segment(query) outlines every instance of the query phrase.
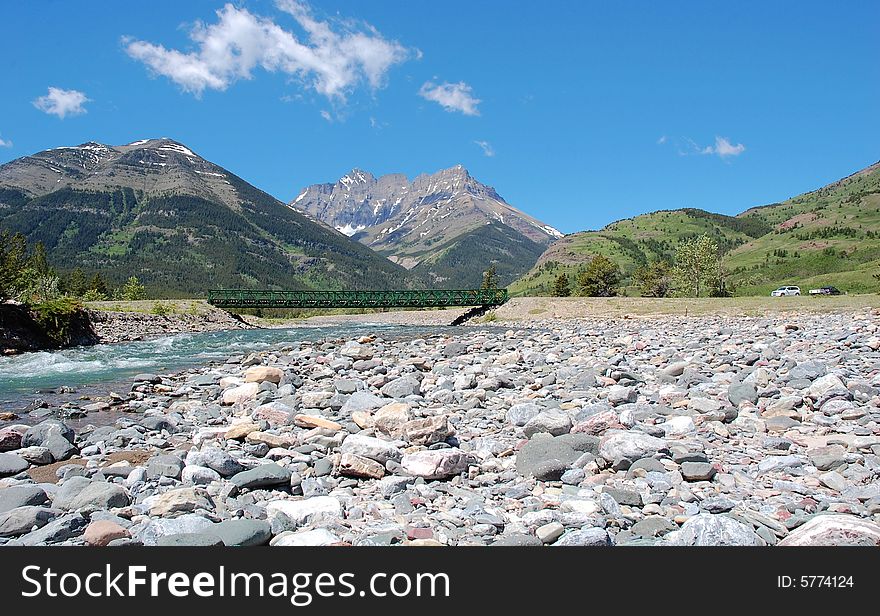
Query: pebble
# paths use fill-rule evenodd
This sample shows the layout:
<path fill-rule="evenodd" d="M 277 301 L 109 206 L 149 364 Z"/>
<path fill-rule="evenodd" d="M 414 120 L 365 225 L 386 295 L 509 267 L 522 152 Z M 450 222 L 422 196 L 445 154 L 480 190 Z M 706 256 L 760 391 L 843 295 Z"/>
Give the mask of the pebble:
<path fill-rule="evenodd" d="M 880 376 L 880 350 L 863 342 L 880 338 L 877 316 L 865 311 L 843 314 L 731 317 L 558 320 L 496 326 L 468 325 L 466 331 L 437 330 L 399 341 L 377 335 L 295 343 L 241 355 L 221 364 L 138 380 L 127 394 L 75 404 L 114 419 L 98 428 L 80 420 L 76 432 L 62 421 L 63 409 L 45 407 L 4 421 L 37 421 L 36 425 L 6 424 L 0 431 L 0 532 L 8 544 L 125 545 L 333 545 L 822 545 L 875 543 L 880 509 Z"/>

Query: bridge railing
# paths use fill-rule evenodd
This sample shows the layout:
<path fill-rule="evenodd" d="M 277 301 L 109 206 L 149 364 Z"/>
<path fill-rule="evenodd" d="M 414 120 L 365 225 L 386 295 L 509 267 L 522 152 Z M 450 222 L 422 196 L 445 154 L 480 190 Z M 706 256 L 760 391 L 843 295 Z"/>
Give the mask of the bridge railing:
<path fill-rule="evenodd" d="M 326 291 L 291 291 L 228 289 L 208 290 L 208 303 L 221 308 L 407 308 L 461 306 L 500 306 L 508 300 L 507 289 L 493 288 L 487 289 L 442 290 L 408 290 Z"/>

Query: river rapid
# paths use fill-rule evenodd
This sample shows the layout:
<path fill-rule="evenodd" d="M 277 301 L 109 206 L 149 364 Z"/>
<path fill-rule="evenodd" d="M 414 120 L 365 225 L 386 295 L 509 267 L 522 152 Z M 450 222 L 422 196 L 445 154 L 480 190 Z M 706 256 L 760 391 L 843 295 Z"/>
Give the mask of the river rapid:
<path fill-rule="evenodd" d="M 303 326 L 280 329 L 255 329 L 175 334 L 151 340 L 80 347 L 51 352 L 35 352 L 0 358 L 0 410 L 18 413 L 35 404 L 47 403 L 50 407 L 85 396 L 92 397 L 127 388 L 134 376 L 144 373 L 167 373 L 224 362 L 231 356 L 242 355 L 257 351 L 278 348 L 304 341 L 319 341 L 375 334 L 389 340 L 402 340 L 438 334 L 452 334 L 463 328 L 444 326 L 411 326 L 360 323 L 328 326 Z"/>

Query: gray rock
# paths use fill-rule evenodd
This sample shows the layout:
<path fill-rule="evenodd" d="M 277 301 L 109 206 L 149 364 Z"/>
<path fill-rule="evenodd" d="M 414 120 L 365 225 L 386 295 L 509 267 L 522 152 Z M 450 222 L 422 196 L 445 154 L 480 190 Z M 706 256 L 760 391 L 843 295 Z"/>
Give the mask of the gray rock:
<path fill-rule="evenodd" d="M 737 504 L 732 500 L 722 496 L 718 496 L 705 499 L 700 504 L 701 508 L 709 513 L 716 514 L 728 512 L 734 508 Z"/>
<path fill-rule="evenodd" d="M 564 526 L 557 522 L 552 522 L 541 526 L 536 529 L 536 537 L 544 544 L 552 543 L 558 539 L 564 532 Z"/>
<path fill-rule="evenodd" d="M 6 488 L 0 489 L 0 513 L 12 510 L 20 507 L 32 505 L 42 505 L 48 502 L 48 497 L 44 489 L 37 485 L 19 485 Z"/>
<path fill-rule="evenodd" d="M 554 547 L 559 546 L 591 546 L 596 547 L 607 546 L 611 546 L 612 542 L 608 532 L 604 529 L 595 527 L 578 530 L 568 532 L 564 534 L 554 543 Z"/>
<path fill-rule="evenodd" d="M 199 451 L 190 451 L 186 457 L 186 464 L 211 468 L 223 477 L 228 477 L 236 474 L 242 472 L 244 468 L 239 461 L 234 458 L 228 453 L 216 447 L 208 447 Z"/>
<path fill-rule="evenodd" d="M 626 469 L 637 459 L 653 455 L 667 447 L 666 441 L 640 432 L 632 431 L 610 431 L 601 439 L 599 446 L 599 455 L 610 462 L 615 469 Z"/>
<path fill-rule="evenodd" d="M 157 384 L 161 383 L 161 378 L 155 374 L 149 373 L 142 373 L 137 375 L 132 379 L 133 383 L 144 383 Z"/>
<path fill-rule="evenodd" d="M 831 445 L 823 447 L 819 447 L 807 450 L 807 454 L 812 464 L 818 469 L 822 471 L 830 470 L 842 465 L 845 463 L 846 449 L 839 445 Z"/>
<path fill-rule="evenodd" d="M 19 449 L 14 453 L 23 458 L 31 464 L 38 465 L 44 465 L 52 463 L 55 459 L 51 452 L 48 448 L 39 446 L 32 446 Z"/>
<path fill-rule="evenodd" d="M 174 518 L 168 518 L 152 520 L 131 528 L 130 531 L 135 539 L 148 546 L 157 544 L 159 537 L 168 535 L 194 533 L 202 533 L 215 526 L 210 520 L 202 516 L 194 514 L 187 514 Z"/>
<path fill-rule="evenodd" d="M 531 418 L 525 425 L 523 430 L 528 438 L 537 433 L 548 433 L 554 436 L 558 436 L 569 433 L 572 427 L 572 421 L 568 414 L 562 411 L 556 410 L 547 410 Z"/>
<path fill-rule="evenodd" d="M 399 462 L 402 458 L 402 454 L 398 448 L 390 442 L 380 439 L 359 434 L 350 434 L 343 442 L 339 450 L 342 453 L 349 453 L 367 458 L 378 462 L 384 464 L 390 460 Z"/>
<path fill-rule="evenodd" d="M 42 527 L 62 513 L 61 511 L 33 505 L 25 505 L 0 513 L 0 537 L 12 537 L 21 535 L 30 532 L 36 527 Z"/>
<path fill-rule="evenodd" d="M 234 519 L 221 522 L 212 526 L 209 532 L 219 537 L 225 546 L 256 546 L 268 544 L 272 536 L 270 524 L 266 520 Z"/>
<path fill-rule="evenodd" d="M 81 535 L 88 524 L 88 519 L 76 512 L 55 519 L 44 526 L 23 536 L 19 537 L 18 541 L 21 545 L 30 546 L 45 544 L 57 543 Z"/>
<path fill-rule="evenodd" d="M 778 545 L 783 546 L 852 546 L 875 547 L 880 545 L 880 524 L 852 515 L 842 514 L 816 516 L 787 535 Z"/>
<path fill-rule="evenodd" d="M 640 494 L 637 491 L 605 487 L 604 493 L 612 497 L 618 504 L 627 506 L 640 507 L 642 506 L 642 499 Z"/>
<path fill-rule="evenodd" d="M 171 455 L 160 455 L 152 457 L 147 463 L 146 468 L 146 473 L 147 477 L 153 479 L 161 477 L 168 477 L 176 479 L 180 478 L 183 467 L 183 463 L 177 456 Z"/>
<path fill-rule="evenodd" d="M 680 470 L 683 477 L 686 481 L 709 481 L 715 476 L 716 470 L 712 465 L 706 462 L 683 462 Z"/>
<path fill-rule="evenodd" d="M 207 532 L 203 533 L 184 533 L 159 536 L 155 545 L 169 547 L 203 547 L 220 546 L 224 545 L 223 540 L 218 536 L 212 532 Z"/>
<path fill-rule="evenodd" d="M 541 412 L 541 407 L 534 403 L 520 403 L 512 406 L 506 413 L 506 420 L 513 425 L 520 427 L 524 426 L 533 418 Z"/>
<path fill-rule="evenodd" d="M 664 534 L 674 529 L 675 525 L 664 517 L 656 515 L 651 515 L 641 520 L 632 526 L 631 531 L 638 536 L 645 538 L 653 538 Z"/>
<path fill-rule="evenodd" d="M 667 534 L 667 544 L 678 546 L 758 546 L 764 542 L 755 533 L 752 528 L 741 523 L 726 515 L 715 515 L 707 513 L 702 513 L 688 519 L 680 530 Z"/>
<path fill-rule="evenodd" d="M 177 430 L 176 423 L 171 418 L 163 416 L 148 416 L 141 420 L 140 424 L 147 429 L 153 431 L 166 431 L 173 434 Z"/>
<path fill-rule="evenodd" d="M 126 506 L 130 503 L 130 499 L 125 489 L 121 485 L 99 481 L 91 481 L 69 501 L 67 508 L 86 514 L 99 510 Z"/>
<path fill-rule="evenodd" d="M 638 395 L 637 390 L 633 387 L 628 387 L 616 385 L 609 388 L 607 400 L 611 404 L 616 406 L 617 405 L 636 402 Z"/>
<path fill-rule="evenodd" d="M 541 546 L 542 542 L 538 537 L 522 533 L 509 533 L 501 536 L 491 543 L 491 546 L 505 547 L 516 547 L 537 546 Z"/>
<path fill-rule="evenodd" d="M 728 389 L 728 399 L 733 406 L 737 406 L 742 402 L 747 401 L 756 404 L 758 400 L 758 394 L 754 385 L 749 383 L 733 383 Z"/>
<path fill-rule="evenodd" d="M 185 466 L 181 475 L 181 482 L 196 485 L 207 485 L 215 481 L 221 481 L 221 475 L 211 468 L 195 465 Z"/>
<path fill-rule="evenodd" d="M 55 461 L 61 461 L 69 458 L 79 450 L 58 431 L 50 430 L 42 442 L 40 446 L 48 449 Z"/>
<path fill-rule="evenodd" d="M 25 459 L 20 456 L 13 453 L 0 453 L 0 477 L 16 475 L 28 469 L 30 465 Z"/>
<path fill-rule="evenodd" d="M 516 458 L 516 468 L 519 473 L 525 475 L 532 475 L 541 480 L 558 480 L 567 469 L 586 452 L 593 453 L 596 449 L 599 438 L 582 434 L 570 434 L 554 437 L 545 433 L 537 433 L 518 452 Z"/>
<path fill-rule="evenodd" d="M 805 362 L 797 365 L 788 372 L 788 378 L 791 380 L 805 380 L 814 381 L 827 373 L 827 369 L 825 365 L 818 362 Z"/>
<path fill-rule="evenodd" d="M 92 480 L 83 476 L 71 476 L 63 481 L 58 489 L 52 496 L 53 507 L 61 509 L 70 509 L 74 498 L 87 486 L 91 484 Z"/>
<path fill-rule="evenodd" d="M 25 433 L 22 439 L 22 447 L 35 446 L 44 446 L 44 443 L 50 434 L 56 433 L 73 445 L 75 441 L 75 434 L 73 430 L 63 422 L 56 420 L 47 420 L 29 428 Z"/>
<path fill-rule="evenodd" d="M 334 383 L 334 387 L 336 391 L 342 394 L 352 394 L 357 391 L 363 389 L 364 385 L 362 381 L 354 379 L 337 379 Z"/>
<path fill-rule="evenodd" d="M 270 462 L 269 464 L 263 464 L 253 469 L 241 472 L 233 476 L 230 480 L 236 487 L 251 489 L 289 484 L 291 477 L 291 470 Z"/>
<path fill-rule="evenodd" d="M 349 416 L 356 411 L 371 411 L 382 407 L 387 403 L 387 399 L 382 398 L 366 391 L 355 391 L 349 398 L 342 407 L 340 411 L 341 415 Z"/>
<path fill-rule="evenodd" d="M 417 395 L 420 390 L 420 382 L 412 376 L 403 376 L 391 381 L 383 386 L 380 391 L 384 395 L 391 398 L 400 399 L 413 395 Z"/>
<path fill-rule="evenodd" d="M 659 472 L 661 473 L 666 472 L 666 469 L 660 461 L 653 458 L 640 458 L 631 465 L 627 471 L 627 477 L 630 478 L 634 476 L 637 470 L 642 469 L 647 472 Z"/>

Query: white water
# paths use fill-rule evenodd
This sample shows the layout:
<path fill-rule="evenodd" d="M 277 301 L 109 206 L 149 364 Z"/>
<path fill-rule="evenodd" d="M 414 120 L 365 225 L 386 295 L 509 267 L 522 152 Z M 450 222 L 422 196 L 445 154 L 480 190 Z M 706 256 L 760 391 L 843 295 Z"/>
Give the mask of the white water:
<path fill-rule="evenodd" d="M 388 337 L 422 335 L 439 332 L 437 328 L 361 324 L 335 327 L 302 327 L 286 329 L 240 330 L 173 335 L 148 341 L 80 347 L 54 352 L 38 352 L 0 358 L 0 405 L 16 408 L 24 406 L 35 394 L 56 389 L 63 386 L 78 388 L 88 386 L 123 383 L 140 373 L 167 373 L 216 361 L 225 361 L 229 356 L 241 355 L 260 350 L 272 349 L 304 341 L 319 341 L 324 339 L 351 338 L 373 333 Z"/>

